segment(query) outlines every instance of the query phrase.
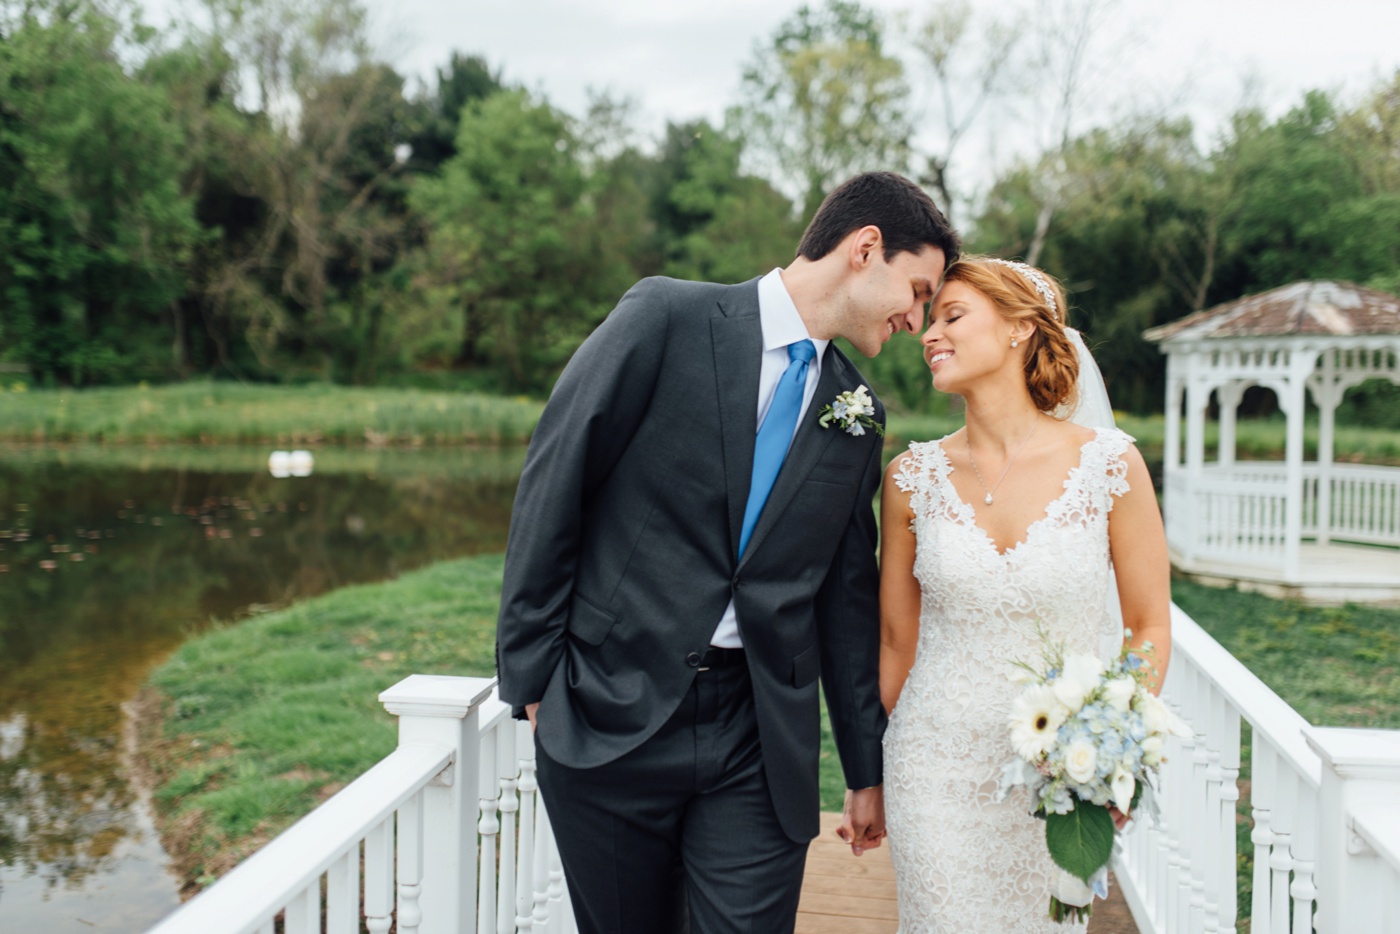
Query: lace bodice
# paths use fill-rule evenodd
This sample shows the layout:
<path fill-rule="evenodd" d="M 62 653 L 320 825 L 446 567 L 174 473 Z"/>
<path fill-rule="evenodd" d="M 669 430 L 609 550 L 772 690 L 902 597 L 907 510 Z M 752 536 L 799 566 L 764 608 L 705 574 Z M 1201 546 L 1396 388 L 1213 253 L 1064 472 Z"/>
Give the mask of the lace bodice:
<path fill-rule="evenodd" d="M 975 509 L 961 500 L 948 477 L 953 469 L 939 441 L 913 444 L 894 482 L 910 495 L 917 546 L 914 569 L 922 594 L 916 659 L 891 717 L 885 740 L 887 821 L 899 888 L 901 932 L 1063 932 L 1075 929 L 1049 922 L 1046 912 L 1054 867 L 1045 852 L 1042 823 L 1027 816 L 1030 802 L 1023 788 L 998 805 L 994 799 L 1001 766 L 1012 756 L 1006 718 L 1018 688 L 1007 680 L 1010 661 L 1038 659 L 1037 624 L 1073 651 L 1093 652 L 1107 659 L 1121 646 L 1121 626 L 1109 611 L 1108 517 L 1115 498 L 1128 490 L 1123 454 L 1133 439 L 1114 429 L 1097 429 L 1064 481 L 1063 491 L 1017 545 L 1002 554 L 975 521 Z"/>

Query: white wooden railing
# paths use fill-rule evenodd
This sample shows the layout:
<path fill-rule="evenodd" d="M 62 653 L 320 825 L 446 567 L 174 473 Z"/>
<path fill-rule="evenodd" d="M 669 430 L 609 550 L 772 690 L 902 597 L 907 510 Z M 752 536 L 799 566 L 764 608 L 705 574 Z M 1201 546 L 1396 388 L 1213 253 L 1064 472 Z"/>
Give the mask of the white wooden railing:
<path fill-rule="evenodd" d="M 1306 721 L 1179 609 L 1174 606 L 1172 658 L 1163 696 L 1193 728 L 1192 739 L 1171 741 L 1163 771 L 1160 822 L 1141 815 L 1137 828 L 1122 837 L 1114 862 L 1119 883 L 1143 934 L 1236 932 L 1238 910 L 1236 881 L 1238 826 L 1247 819 L 1252 856 L 1250 930 L 1256 934 L 1392 934 L 1400 929 L 1400 731 L 1310 728 Z M 1250 725 L 1248 816 L 1239 816 L 1242 722 Z"/>
<path fill-rule="evenodd" d="M 287 934 L 358 934 L 362 923 L 371 934 L 384 934 L 395 924 L 398 934 L 573 934 L 575 929 L 550 825 L 536 787 L 533 743 L 528 726 L 509 718 L 509 708 L 496 698 L 492 679 L 413 675 L 379 695 L 386 708 L 399 717 L 399 745 L 394 752 L 216 883 L 151 929 L 150 934 L 272 934 L 280 916 Z"/>
<path fill-rule="evenodd" d="M 386 759 L 151 930 L 151 934 L 271 934 L 280 915 L 286 934 L 355 934 L 361 927 L 383 934 L 394 924 L 404 934 L 568 934 L 576 931 L 549 822 L 536 788 L 533 743 L 526 725 L 510 719 L 490 680 L 414 675 L 379 696 L 399 721 L 399 747 Z M 1113 867 L 1142 934 L 1193 934 L 1237 931 L 1237 827 L 1245 820 L 1252 857 L 1251 931 L 1255 934 L 1393 934 L 1400 931 L 1400 731 L 1313 728 L 1178 608 L 1173 607 L 1173 653 L 1164 696 L 1192 727 L 1192 738 L 1172 741 L 1163 775 L 1160 822 L 1139 814 L 1138 826 L 1121 838 Z M 1236 816 L 1246 768 L 1249 813 Z M 1242 760 L 1241 730 L 1246 722 L 1251 730 L 1248 759 Z"/>
<path fill-rule="evenodd" d="M 1169 471 L 1165 479 L 1167 534 L 1174 548 L 1191 558 L 1272 564 L 1282 562 L 1287 546 L 1287 470 L 1283 463 L 1241 462 L 1225 465 L 1207 465 L 1195 477 L 1183 469 Z M 1333 540 L 1400 547 L 1400 469 L 1364 465 L 1332 464 L 1326 468 L 1329 481 L 1322 490 L 1322 468 L 1316 463 L 1307 463 L 1302 472 L 1301 538 L 1325 543 Z"/>

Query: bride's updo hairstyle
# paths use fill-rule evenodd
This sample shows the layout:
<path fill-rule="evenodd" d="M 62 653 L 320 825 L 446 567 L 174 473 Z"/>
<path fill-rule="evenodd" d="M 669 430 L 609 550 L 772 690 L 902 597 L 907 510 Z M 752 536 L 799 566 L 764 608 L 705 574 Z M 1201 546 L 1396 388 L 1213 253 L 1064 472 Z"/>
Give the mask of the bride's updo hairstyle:
<path fill-rule="evenodd" d="M 962 282 L 989 298 L 1004 318 L 1014 321 L 1028 321 L 1035 327 L 1025 352 L 1025 379 L 1033 402 L 1039 411 L 1051 413 L 1073 409 L 1079 372 L 1078 354 L 1065 333 L 1064 315 L 1066 304 L 1063 288 L 1054 278 L 1039 269 L 986 256 L 964 256 L 947 270 L 943 282 Z"/>

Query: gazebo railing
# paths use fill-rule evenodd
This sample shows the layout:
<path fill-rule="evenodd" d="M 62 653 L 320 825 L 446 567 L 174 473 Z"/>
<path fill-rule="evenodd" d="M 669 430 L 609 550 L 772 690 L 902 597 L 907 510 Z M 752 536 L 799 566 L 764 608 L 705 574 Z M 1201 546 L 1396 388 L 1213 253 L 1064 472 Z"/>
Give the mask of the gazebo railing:
<path fill-rule="evenodd" d="M 1400 546 L 1400 469 L 1352 465 L 1336 465 L 1331 468 L 1331 487 L 1330 520 L 1327 531 L 1329 537 L 1363 543 Z M 1314 528 L 1317 521 L 1314 508 Z"/>
<path fill-rule="evenodd" d="M 1167 535 L 1174 548 L 1198 558 L 1215 558 L 1244 564 L 1281 561 L 1288 544 L 1286 533 L 1287 475 L 1284 464 L 1249 462 L 1224 465 L 1205 465 L 1195 477 L 1181 468 L 1168 473 L 1165 481 Z M 1327 467 L 1327 497 L 1321 496 L 1322 470 L 1315 462 L 1304 465 L 1300 534 L 1303 540 L 1336 541 L 1400 547 L 1400 468 L 1339 464 Z"/>

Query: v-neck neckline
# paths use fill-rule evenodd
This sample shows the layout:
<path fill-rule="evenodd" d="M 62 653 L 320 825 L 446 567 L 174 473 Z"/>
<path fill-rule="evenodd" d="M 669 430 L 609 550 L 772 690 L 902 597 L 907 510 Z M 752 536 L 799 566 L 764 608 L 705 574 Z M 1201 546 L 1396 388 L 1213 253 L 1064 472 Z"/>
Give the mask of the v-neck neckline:
<path fill-rule="evenodd" d="M 1088 447 L 1100 439 L 1100 429 L 1094 429 L 1094 435 L 1080 445 L 1078 462 L 1066 473 L 1061 492 L 1046 504 L 1040 517 L 1027 526 L 1020 539 L 1003 551 L 999 549 L 995 540 L 978 522 L 976 509 L 962 498 L 949 477 L 955 470 L 941 439 L 938 443 L 938 450 L 945 469 L 936 473 L 937 479 L 947 487 L 945 496 L 954 506 L 958 514 L 958 521 L 976 531 L 993 554 L 1000 559 L 1006 559 L 1027 544 L 1037 529 L 1052 519 L 1056 507 L 1068 496 L 1083 470 Z"/>

